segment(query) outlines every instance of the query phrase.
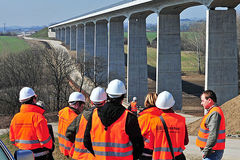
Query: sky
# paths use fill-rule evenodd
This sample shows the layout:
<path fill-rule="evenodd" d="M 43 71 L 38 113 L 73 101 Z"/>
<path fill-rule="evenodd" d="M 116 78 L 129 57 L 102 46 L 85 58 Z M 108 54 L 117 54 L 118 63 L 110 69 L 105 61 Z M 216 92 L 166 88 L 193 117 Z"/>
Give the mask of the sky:
<path fill-rule="evenodd" d="M 123 0 L 0 0 L 0 26 L 1 28 L 5 22 L 6 27 L 9 26 L 41 26 L 45 25 L 47 26 L 53 23 L 65 20 L 85 13 L 96 9 L 104 7 L 108 5 L 122 1 Z M 201 19 L 205 19 L 206 13 L 206 7 L 202 6 L 198 6 L 196 7 L 192 7 L 187 9 L 182 12 L 180 18 L 182 19 L 187 18 L 191 19 L 196 18 Z M 152 14 L 147 19 L 147 23 L 156 23 L 156 15 Z M 240 6 L 237 7 L 237 12 L 240 13 Z"/>

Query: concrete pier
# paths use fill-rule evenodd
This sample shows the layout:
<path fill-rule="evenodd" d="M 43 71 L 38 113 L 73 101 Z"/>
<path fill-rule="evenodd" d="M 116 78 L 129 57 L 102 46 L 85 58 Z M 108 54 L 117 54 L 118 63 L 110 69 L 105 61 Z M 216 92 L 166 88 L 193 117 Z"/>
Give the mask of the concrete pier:
<path fill-rule="evenodd" d="M 87 76 L 93 80 L 94 76 L 94 58 L 93 60 L 94 54 L 94 36 L 95 32 L 94 34 L 95 27 L 94 23 L 90 22 L 92 23 L 89 23 L 85 24 L 84 39 L 84 62 L 86 62 L 85 69 L 87 70 L 86 72 Z"/>
<path fill-rule="evenodd" d="M 233 8 L 228 10 L 207 10 L 207 23 L 206 34 L 207 38 L 206 47 L 206 62 L 205 85 L 205 89 L 209 89 L 213 90 L 216 94 L 218 99 L 218 104 L 220 105 L 238 95 L 238 58 L 237 39 L 236 16 L 236 12 Z"/>
<path fill-rule="evenodd" d="M 147 53 L 146 32 L 146 17 L 136 16 L 129 18 L 128 27 L 128 45 L 127 64 L 128 68 L 127 69 L 127 92 L 128 102 L 132 101 L 132 98 L 136 96 L 138 100 L 138 104 L 142 106 L 143 106 L 145 98 L 148 92 L 147 69 Z"/>
<path fill-rule="evenodd" d="M 157 93 L 159 93 L 165 90 L 171 92 L 175 100 L 174 110 L 175 109 L 181 109 L 182 105 L 182 92 L 181 69 L 181 48 L 180 43 L 181 45 L 180 36 L 180 20 L 179 15 L 158 14 L 157 33 L 157 42 L 158 40 L 157 49 L 157 56 L 156 85 L 156 89 Z"/>
<path fill-rule="evenodd" d="M 68 45 L 70 45 L 70 27 L 66 27 L 66 33 L 65 31 L 66 35 L 65 44 Z"/>
<path fill-rule="evenodd" d="M 76 26 L 74 25 L 72 26 L 71 27 L 71 31 L 70 34 L 71 32 L 70 37 L 70 50 L 76 50 Z"/>
<path fill-rule="evenodd" d="M 84 26 L 83 24 L 79 24 L 78 26 L 77 24 L 77 36 L 76 40 L 77 38 L 77 44 L 76 42 L 77 46 L 76 45 L 77 52 L 76 59 L 79 59 L 81 54 L 84 54 Z"/>
<path fill-rule="evenodd" d="M 108 22 L 106 21 L 97 21 L 95 25 L 95 35 L 94 56 L 94 78 L 96 79 L 95 82 L 99 82 L 100 84 L 103 82 L 105 86 L 107 84 L 108 62 Z"/>
<path fill-rule="evenodd" d="M 108 82 L 110 82 L 112 80 L 117 78 L 125 83 L 125 64 L 124 45 L 124 31 L 123 22 L 125 18 L 126 17 L 121 17 L 117 18 L 112 18 L 109 22 L 109 28 L 108 47 Z"/>
<path fill-rule="evenodd" d="M 61 39 L 64 44 L 65 42 L 65 36 L 66 36 L 65 32 L 65 28 L 62 28 L 61 33 Z"/>

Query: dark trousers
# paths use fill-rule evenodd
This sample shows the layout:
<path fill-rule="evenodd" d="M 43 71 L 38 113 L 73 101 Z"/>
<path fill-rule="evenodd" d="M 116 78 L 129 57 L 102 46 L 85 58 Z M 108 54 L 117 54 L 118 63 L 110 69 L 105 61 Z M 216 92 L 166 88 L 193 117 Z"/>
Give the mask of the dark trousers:
<path fill-rule="evenodd" d="M 183 153 L 175 157 L 176 160 L 186 160 L 186 158 L 184 154 Z"/>
<path fill-rule="evenodd" d="M 46 151 L 49 151 L 49 153 L 45 155 L 37 157 L 35 157 L 35 160 L 54 160 L 53 156 L 52 155 L 52 151 L 46 148 L 40 148 L 38 149 L 33 150 L 32 149 L 33 153 L 38 153 Z"/>

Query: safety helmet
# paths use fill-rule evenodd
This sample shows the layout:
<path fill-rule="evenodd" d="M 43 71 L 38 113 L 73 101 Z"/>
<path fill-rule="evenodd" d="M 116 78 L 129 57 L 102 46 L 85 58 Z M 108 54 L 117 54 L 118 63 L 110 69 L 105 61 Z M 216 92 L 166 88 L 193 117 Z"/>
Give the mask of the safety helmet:
<path fill-rule="evenodd" d="M 90 100 L 94 103 L 95 102 L 101 102 L 107 100 L 107 96 L 106 93 L 103 88 L 99 87 L 97 87 L 93 89 L 90 96 Z"/>
<path fill-rule="evenodd" d="M 69 102 L 68 100 L 69 103 L 74 102 L 80 101 L 85 102 L 85 98 L 83 94 L 79 92 L 75 92 L 71 93 L 69 97 Z"/>
<path fill-rule="evenodd" d="M 164 91 L 162 92 L 158 95 L 155 105 L 157 105 L 155 106 L 161 109 L 168 109 L 172 107 L 175 103 L 175 101 L 172 95 L 172 94 L 167 91 Z"/>
<path fill-rule="evenodd" d="M 137 101 L 137 97 L 133 97 L 133 101 Z"/>
<path fill-rule="evenodd" d="M 110 98 L 117 98 L 124 94 L 126 94 L 126 91 L 125 86 L 123 82 L 117 79 L 113 80 L 108 84 L 108 86 L 106 92 Z"/>
<path fill-rule="evenodd" d="M 32 88 L 28 87 L 24 87 L 20 90 L 19 97 L 19 102 L 25 102 L 31 98 L 31 97 L 36 96 L 36 95 Z"/>

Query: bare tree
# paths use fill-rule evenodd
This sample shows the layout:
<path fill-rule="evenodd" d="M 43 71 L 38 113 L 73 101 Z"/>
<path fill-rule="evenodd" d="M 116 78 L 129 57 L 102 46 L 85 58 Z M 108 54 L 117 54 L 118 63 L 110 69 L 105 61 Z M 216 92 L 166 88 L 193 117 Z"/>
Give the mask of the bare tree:
<path fill-rule="evenodd" d="M 40 52 L 42 51 L 39 49 L 32 49 L 16 54 L 10 54 L 6 55 L 3 57 L 1 57 L 0 64 L 0 74 L 1 78 L 0 83 L 1 88 L 0 89 L 0 101 L 2 105 L 1 107 L 4 107 L 4 109 L 0 111 L 4 112 L 9 113 L 13 115 L 17 112 L 20 104 L 18 100 L 19 96 L 19 92 L 22 87 L 27 86 L 34 88 L 32 89 L 37 89 L 41 82 L 42 76 L 42 66 Z"/>
<path fill-rule="evenodd" d="M 69 90 L 70 90 L 68 85 L 68 79 L 73 69 L 73 63 L 68 53 L 63 50 L 59 49 L 55 50 L 56 49 L 53 49 L 49 50 L 44 55 L 43 53 L 43 58 L 46 64 L 46 66 L 48 69 L 48 74 L 47 79 L 48 77 L 48 81 L 52 87 L 52 96 L 56 99 L 55 104 L 56 107 L 57 105 L 57 110 L 61 109 L 60 108 L 60 105 L 66 105 L 67 100 L 66 98 L 66 94 L 70 94 L 66 91 Z"/>
<path fill-rule="evenodd" d="M 189 31 L 192 32 L 192 37 L 188 39 L 190 43 L 195 48 L 194 50 L 196 51 L 198 64 L 198 70 L 199 74 L 201 74 L 204 72 L 201 69 L 202 59 L 202 55 L 205 55 L 206 33 L 206 26 L 205 22 L 198 22 L 191 25 Z"/>

